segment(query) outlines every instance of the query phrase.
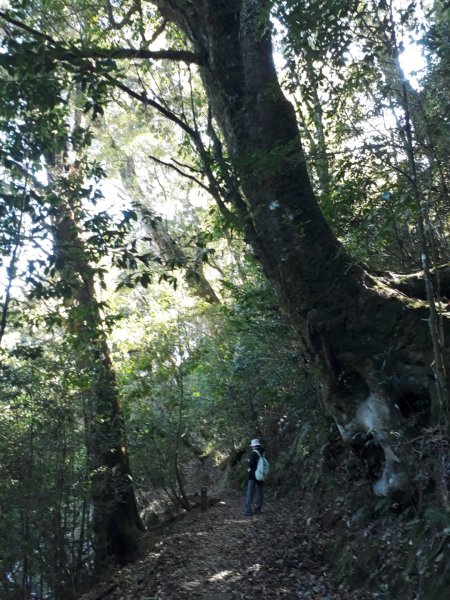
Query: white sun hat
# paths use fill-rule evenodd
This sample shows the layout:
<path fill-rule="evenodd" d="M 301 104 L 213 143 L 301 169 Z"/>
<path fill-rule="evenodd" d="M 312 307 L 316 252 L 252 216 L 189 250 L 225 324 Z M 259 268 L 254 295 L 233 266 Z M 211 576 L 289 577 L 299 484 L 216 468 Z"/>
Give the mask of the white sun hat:
<path fill-rule="evenodd" d="M 252 439 L 250 445 L 250 446 L 254 447 L 252 446 L 260 446 L 261 444 L 260 445 L 260 440 L 256 438 L 257 439 Z"/>

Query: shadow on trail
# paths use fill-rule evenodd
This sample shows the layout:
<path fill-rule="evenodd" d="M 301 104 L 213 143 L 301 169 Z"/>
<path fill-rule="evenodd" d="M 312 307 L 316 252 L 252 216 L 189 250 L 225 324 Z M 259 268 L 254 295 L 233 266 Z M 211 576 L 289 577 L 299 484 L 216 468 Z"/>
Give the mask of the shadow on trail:
<path fill-rule="evenodd" d="M 161 533 L 150 550 L 131 566 L 116 573 L 113 583 L 83 596 L 83 600 L 118 599 L 165 600 L 256 600 L 282 598 L 289 599 L 306 598 L 310 600 L 364 600 L 380 598 L 377 594 L 360 594 L 343 590 L 329 575 L 329 566 L 324 562 L 320 532 L 312 522 L 307 526 L 299 521 L 297 513 L 299 506 L 291 506 L 287 500 L 271 500 L 268 493 L 267 511 L 260 516 L 246 517 L 242 514 L 243 498 L 235 493 L 204 512 L 193 511 Z"/>

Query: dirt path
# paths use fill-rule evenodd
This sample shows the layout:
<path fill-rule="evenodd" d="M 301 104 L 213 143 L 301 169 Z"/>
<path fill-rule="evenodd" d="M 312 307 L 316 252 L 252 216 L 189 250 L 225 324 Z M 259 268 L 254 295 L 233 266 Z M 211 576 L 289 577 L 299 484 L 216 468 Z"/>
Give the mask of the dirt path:
<path fill-rule="evenodd" d="M 267 512 L 260 516 L 246 517 L 242 515 L 242 498 L 234 494 L 205 512 L 193 511 L 165 531 L 150 551 L 132 566 L 116 574 L 114 581 L 83 596 L 83 600 L 106 598 L 110 600 L 188 600 L 255 600 L 280 598 L 289 599 L 306 598 L 310 600 L 362 600 L 380 598 L 375 594 L 357 594 L 347 592 L 332 581 L 321 554 L 321 538 L 312 523 L 308 526 L 308 536 L 301 530 L 292 505 L 284 500 L 267 503 Z"/>

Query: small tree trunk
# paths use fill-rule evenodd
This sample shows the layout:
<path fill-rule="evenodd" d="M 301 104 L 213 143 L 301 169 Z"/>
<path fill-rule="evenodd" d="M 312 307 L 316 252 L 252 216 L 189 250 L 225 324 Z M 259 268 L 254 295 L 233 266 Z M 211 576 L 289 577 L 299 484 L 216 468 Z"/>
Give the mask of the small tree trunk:
<path fill-rule="evenodd" d="M 69 327 L 74 338 L 80 372 L 87 380 L 85 411 L 87 431 L 86 439 L 91 476 L 93 507 L 93 526 L 95 542 L 95 567 L 97 572 L 101 571 L 110 560 L 126 561 L 136 551 L 138 530 L 143 528 L 138 513 L 133 487 L 126 442 L 125 427 L 114 373 L 105 336 L 102 330 L 102 321 L 94 289 L 94 272 L 87 259 L 70 206 L 61 199 L 54 218 L 53 229 L 56 255 L 61 277 L 70 286 L 72 294 L 69 304 Z"/>
<path fill-rule="evenodd" d="M 213 288 L 205 276 L 202 261 L 195 260 L 187 254 L 175 239 L 171 235 L 166 224 L 162 221 L 156 220 L 150 225 L 143 214 L 143 224 L 164 261 L 177 265 L 184 265 L 185 273 L 185 281 L 192 294 L 210 304 L 215 304 L 220 302 L 220 301 Z M 140 201 L 145 197 L 145 193 L 141 188 L 136 173 L 134 159 L 127 156 L 120 172 L 122 183 L 129 194 Z"/>

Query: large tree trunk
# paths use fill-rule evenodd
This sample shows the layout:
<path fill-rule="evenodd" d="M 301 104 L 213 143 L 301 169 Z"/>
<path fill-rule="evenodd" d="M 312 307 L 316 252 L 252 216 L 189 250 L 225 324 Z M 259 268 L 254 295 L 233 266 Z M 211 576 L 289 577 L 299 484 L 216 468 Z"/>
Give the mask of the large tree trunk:
<path fill-rule="evenodd" d="M 323 394 L 343 436 L 350 439 L 357 430 L 370 432 L 383 448 L 386 460 L 383 475 L 374 488 L 379 495 L 389 495 L 409 487 L 407 471 L 402 458 L 402 408 L 425 403 L 436 418 L 448 409 L 436 400 L 435 378 L 432 367 L 434 357 L 427 320 L 429 316 L 426 304 L 414 301 L 367 272 L 353 261 L 335 238 L 319 209 L 307 172 L 293 108 L 281 91 L 273 62 L 267 2 L 260 0 L 161 0 L 156 3 L 165 17 L 173 21 L 186 33 L 195 51 L 203 57 L 202 78 L 209 99 L 240 178 L 246 201 L 244 212 L 248 238 L 277 292 L 282 307 L 318 362 L 323 384 Z M 443 351 L 448 364 L 448 348 Z"/>

